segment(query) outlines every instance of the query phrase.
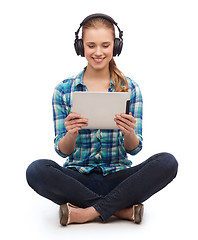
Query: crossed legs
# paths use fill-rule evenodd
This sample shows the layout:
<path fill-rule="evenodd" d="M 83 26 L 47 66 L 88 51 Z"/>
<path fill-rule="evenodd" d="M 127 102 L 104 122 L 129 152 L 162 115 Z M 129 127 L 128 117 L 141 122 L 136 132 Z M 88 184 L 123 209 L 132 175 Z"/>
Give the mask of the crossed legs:
<path fill-rule="evenodd" d="M 84 222 L 91 221 L 99 216 L 105 221 L 111 216 L 114 215 L 123 219 L 130 219 L 133 212 L 132 206 L 135 204 L 141 203 L 163 188 L 174 179 L 177 173 L 178 164 L 175 158 L 171 154 L 165 153 L 161 153 L 153 156 L 137 166 L 104 176 L 97 174 L 84 175 L 76 171 L 69 169 L 63 168 L 51 160 L 38 160 L 34 162 L 28 167 L 26 175 L 28 183 L 36 192 L 45 197 L 60 205 L 69 202 L 79 207 L 77 208 L 70 207 L 70 223 L 75 222 L 83 223 Z M 92 184 L 96 182 L 96 186 Z"/>

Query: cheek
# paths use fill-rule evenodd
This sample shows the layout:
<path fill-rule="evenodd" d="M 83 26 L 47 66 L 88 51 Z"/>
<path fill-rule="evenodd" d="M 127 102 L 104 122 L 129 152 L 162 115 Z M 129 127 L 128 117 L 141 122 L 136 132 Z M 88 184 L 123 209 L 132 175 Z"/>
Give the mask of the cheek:
<path fill-rule="evenodd" d="M 89 57 L 92 53 L 93 52 L 89 49 L 87 48 L 84 48 L 84 52 L 85 56 Z"/>
<path fill-rule="evenodd" d="M 113 47 L 108 49 L 105 51 L 105 54 L 110 57 L 114 56 L 113 55 Z"/>
<path fill-rule="evenodd" d="M 93 54 L 93 49 L 91 49 L 88 47 L 84 45 L 84 51 L 85 57 L 90 57 L 91 54 Z"/>
<path fill-rule="evenodd" d="M 112 55 L 113 57 L 113 47 L 115 46 L 111 45 L 109 48 L 105 49 L 105 53 L 110 56 Z"/>

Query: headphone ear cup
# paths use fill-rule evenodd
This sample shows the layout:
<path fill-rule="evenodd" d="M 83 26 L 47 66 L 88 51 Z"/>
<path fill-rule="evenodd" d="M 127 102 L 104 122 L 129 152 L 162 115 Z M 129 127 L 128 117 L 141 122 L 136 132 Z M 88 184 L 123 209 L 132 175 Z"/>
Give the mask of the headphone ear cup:
<path fill-rule="evenodd" d="M 80 56 L 84 57 L 84 51 L 83 40 L 81 39 L 76 39 L 74 45 L 75 50 L 77 54 L 78 55 L 82 55 Z"/>
<path fill-rule="evenodd" d="M 117 38 L 115 38 L 114 41 L 113 56 L 119 55 L 117 56 L 119 56 L 122 50 L 123 45 L 123 41 L 121 39 Z"/>

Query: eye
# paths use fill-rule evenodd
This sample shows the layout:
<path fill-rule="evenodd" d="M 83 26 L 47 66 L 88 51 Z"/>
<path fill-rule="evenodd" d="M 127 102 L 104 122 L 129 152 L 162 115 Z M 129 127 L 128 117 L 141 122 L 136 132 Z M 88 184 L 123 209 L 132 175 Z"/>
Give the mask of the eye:
<path fill-rule="evenodd" d="M 94 47 L 94 45 L 88 45 L 89 48 L 93 49 Z"/>
<path fill-rule="evenodd" d="M 103 45 L 104 48 L 107 48 L 111 45 L 107 44 L 109 45 Z"/>

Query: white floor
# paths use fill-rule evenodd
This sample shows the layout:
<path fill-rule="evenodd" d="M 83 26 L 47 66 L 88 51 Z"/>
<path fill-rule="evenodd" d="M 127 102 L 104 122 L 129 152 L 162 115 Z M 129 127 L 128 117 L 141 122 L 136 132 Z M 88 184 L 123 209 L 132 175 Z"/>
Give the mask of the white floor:
<path fill-rule="evenodd" d="M 126 1 L 122 4 L 117 0 L 100 0 L 98 4 L 93 4 L 92 0 L 74 1 L 57 1 L 41 0 L 37 1 L 12 0 L 0 2 L 1 33 L 0 66 L 1 91 L 0 98 L 1 107 L 0 130 L 1 135 L 0 168 L 0 238 L 7 240 L 17 239 L 38 240 L 112 239 L 159 240 L 185 239 L 194 240 L 198 239 L 197 229 L 198 201 L 197 187 L 198 179 L 197 137 L 198 133 L 197 96 L 197 86 L 198 74 L 197 69 L 198 43 L 197 26 L 198 18 L 196 1 L 192 0 L 184 1 L 175 0 L 159 1 L 154 0 Z M 144 146 L 142 152 L 132 158 L 135 165 L 155 153 L 166 151 L 174 154 L 179 162 L 179 170 L 177 178 L 166 188 L 145 202 L 145 210 L 144 219 L 141 225 L 135 225 L 130 222 L 111 219 L 108 223 L 104 224 L 99 221 L 82 225 L 72 225 L 65 228 L 59 225 L 58 212 L 58 206 L 36 194 L 26 183 L 25 172 L 29 163 L 39 158 L 50 158 L 61 164 L 65 161 L 58 157 L 53 148 L 53 140 L 54 136 L 53 127 L 51 102 L 52 94 L 55 86 L 64 79 L 80 72 L 87 64 L 85 60 L 77 57 L 73 49 L 74 33 L 83 19 L 88 15 L 95 12 L 102 12 L 112 16 L 124 32 L 124 46 L 121 57 L 115 59 L 120 70 L 126 75 L 138 82 L 143 94 L 144 105 L 143 130 Z"/>
<path fill-rule="evenodd" d="M 55 239 L 94 239 L 121 239 L 150 239 L 157 240 L 178 239 L 181 237 L 193 240 L 198 238 L 196 230 L 197 225 L 196 220 L 197 208 L 196 204 L 198 199 L 193 194 L 194 187 L 189 185 L 184 178 L 185 171 L 180 171 L 177 177 L 171 184 L 161 191 L 145 202 L 145 212 L 143 221 L 141 225 L 136 225 L 131 222 L 117 219 L 113 217 L 105 224 L 98 219 L 94 222 L 81 225 L 70 225 L 66 227 L 59 226 L 58 206 L 51 202 L 39 196 L 26 184 L 24 172 L 23 168 L 20 175 L 14 175 L 13 180 L 9 182 L 9 187 L 14 187 L 13 193 L 9 192 L 8 187 L 5 189 L 6 195 L 1 197 L 3 200 L 1 206 L 1 217 L 2 221 L 1 226 L 1 232 L 2 236 L 7 236 L 2 239 L 44 239 L 50 240 Z"/>

